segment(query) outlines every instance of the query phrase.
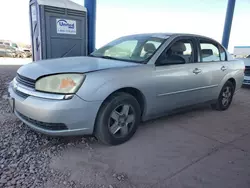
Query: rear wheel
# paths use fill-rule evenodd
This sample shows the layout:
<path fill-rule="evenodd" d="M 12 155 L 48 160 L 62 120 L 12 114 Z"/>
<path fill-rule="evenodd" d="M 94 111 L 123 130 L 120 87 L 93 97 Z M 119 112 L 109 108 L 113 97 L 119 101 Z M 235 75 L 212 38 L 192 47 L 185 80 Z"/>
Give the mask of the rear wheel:
<path fill-rule="evenodd" d="M 211 105 L 213 109 L 221 111 L 227 110 L 231 104 L 233 97 L 235 88 L 234 87 L 233 83 L 229 81 L 227 81 L 223 87 L 218 98 L 216 103 Z"/>
<path fill-rule="evenodd" d="M 106 100 L 102 106 L 98 114 L 95 127 L 95 136 L 102 142 L 106 144 L 112 145 L 116 145 L 121 144 L 125 142 L 131 138 L 137 130 L 140 119 L 141 109 L 140 111 L 140 106 L 136 99 L 132 95 L 125 93 L 120 92 L 113 95 Z"/>

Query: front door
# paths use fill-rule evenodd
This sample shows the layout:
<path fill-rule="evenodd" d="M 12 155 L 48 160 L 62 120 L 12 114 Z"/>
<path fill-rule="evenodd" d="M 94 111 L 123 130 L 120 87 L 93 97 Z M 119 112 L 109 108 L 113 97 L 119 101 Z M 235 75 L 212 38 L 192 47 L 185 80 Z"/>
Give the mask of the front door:
<path fill-rule="evenodd" d="M 157 98 L 158 104 L 162 110 L 166 111 L 194 104 L 199 103 L 200 94 L 205 82 L 202 72 L 196 68 L 195 64 L 186 64 L 182 65 L 173 65 L 156 67 L 155 78 L 157 81 L 156 89 L 157 93 Z"/>
<path fill-rule="evenodd" d="M 173 109 L 182 107 L 194 104 L 198 102 L 197 99 L 200 94 L 202 88 L 204 87 L 205 81 L 202 70 L 197 68 L 197 46 L 195 40 L 192 38 L 182 38 L 180 39 L 176 39 L 160 56 L 156 62 L 155 70 L 153 74 L 155 80 L 156 96 L 156 104 L 160 112 L 165 112 Z"/>

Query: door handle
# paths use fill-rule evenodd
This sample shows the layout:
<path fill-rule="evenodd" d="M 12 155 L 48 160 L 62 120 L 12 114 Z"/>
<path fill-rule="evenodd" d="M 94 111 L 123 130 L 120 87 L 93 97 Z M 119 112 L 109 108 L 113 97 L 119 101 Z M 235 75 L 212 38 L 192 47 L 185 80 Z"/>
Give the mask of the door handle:
<path fill-rule="evenodd" d="M 222 66 L 221 69 L 223 71 L 227 70 L 228 69 L 224 66 Z"/>
<path fill-rule="evenodd" d="M 194 74 L 198 74 L 202 72 L 201 69 L 195 68 L 193 71 Z"/>

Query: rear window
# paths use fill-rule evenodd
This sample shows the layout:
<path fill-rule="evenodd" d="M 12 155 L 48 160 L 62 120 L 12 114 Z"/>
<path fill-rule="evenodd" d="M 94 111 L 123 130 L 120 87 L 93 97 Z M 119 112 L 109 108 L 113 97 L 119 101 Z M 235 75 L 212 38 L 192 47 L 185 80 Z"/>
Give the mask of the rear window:
<path fill-rule="evenodd" d="M 226 52 L 222 46 L 217 43 L 216 43 L 213 41 L 206 40 L 202 40 L 200 41 L 201 57 L 201 61 L 204 62 L 211 62 L 226 61 L 227 59 Z"/>
<path fill-rule="evenodd" d="M 220 60 L 220 56 L 218 46 L 217 48 L 214 44 L 206 42 L 202 42 L 200 43 L 201 53 L 201 58 L 202 62 L 221 61 Z"/>

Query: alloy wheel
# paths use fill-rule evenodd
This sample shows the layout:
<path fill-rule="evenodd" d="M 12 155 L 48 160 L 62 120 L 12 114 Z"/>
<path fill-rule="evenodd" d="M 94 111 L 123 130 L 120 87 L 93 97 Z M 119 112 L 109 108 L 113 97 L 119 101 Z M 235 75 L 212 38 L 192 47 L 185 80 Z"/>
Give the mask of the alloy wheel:
<path fill-rule="evenodd" d="M 231 100 L 232 94 L 232 87 L 231 89 L 228 85 L 227 87 L 225 87 L 222 93 L 222 105 L 225 106 L 229 105 Z"/>
<path fill-rule="evenodd" d="M 133 107 L 131 105 L 127 104 L 122 104 L 124 105 L 120 105 L 113 110 L 110 115 L 108 125 L 110 133 L 116 137 L 124 137 L 128 135 L 132 129 L 135 124 L 135 111 Z"/>

